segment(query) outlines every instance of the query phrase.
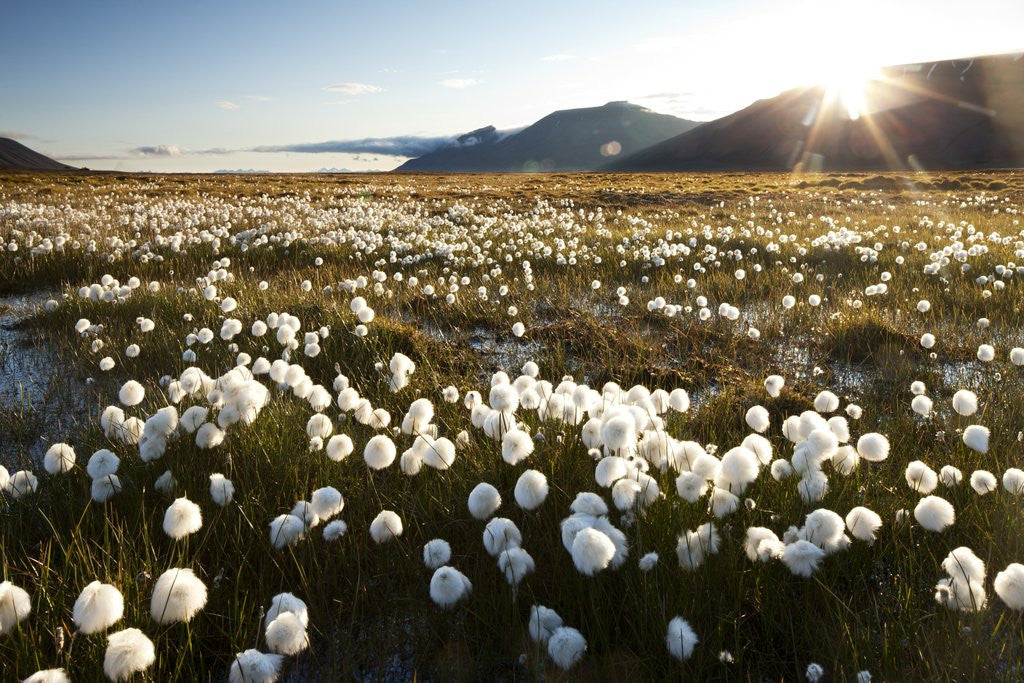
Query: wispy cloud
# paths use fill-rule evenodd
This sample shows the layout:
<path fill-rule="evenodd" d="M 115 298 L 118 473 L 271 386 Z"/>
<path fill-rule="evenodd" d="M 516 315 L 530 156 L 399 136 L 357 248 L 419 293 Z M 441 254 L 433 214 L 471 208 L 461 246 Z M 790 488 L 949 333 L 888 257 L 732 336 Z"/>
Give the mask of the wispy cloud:
<path fill-rule="evenodd" d="M 220 100 L 215 103 L 216 107 L 226 110 L 235 110 L 239 108 L 239 105 L 233 102 L 225 100 Z"/>
<path fill-rule="evenodd" d="M 351 96 L 355 96 L 382 92 L 384 89 L 377 85 L 354 82 L 344 82 L 325 86 L 321 89 L 327 92 L 339 93 Z"/>
<path fill-rule="evenodd" d="M 337 153 L 356 154 L 363 153 L 402 157 L 416 157 L 455 144 L 455 136 L 443 136 L 429 137 L 408 135 L 391 137 L 328 141 L 316 143 L 305 143 L 254 147 L 247 151 L 266 153 L 284 152 L 301 153 Z"/>
<path fill-rule="evenodd" d="M 560 62 L 573 60 L 577 58 L 575 55 L 561 53 L 544 56 L 540 58 L 540 61 L 547 62 Z"/>
<path fill-rule="evenodd" d="M 633 101 L 658 112 L 667 113 L 692 120 L 703 121 L 713 119 L 728 113 L 728 110 L 724 111 L 710 106 L 695 92 L 661 92 L 640 97 L 636 97 Z"/>
<path fill-rule="evenodd" d="M 254 101 L 260 102 L 264 102 L 271 101 L 273 98 L 269 96 L 259 95 L 246 95 L 247 99 Z"/>
<path fill-rule="evenodd" d="M 449 88 L 458 89 L 462 89 L 478 85 L 480 81 L 473 78 L 453 78 L 440 81 L 439 85 Z"/>
<path fill-rule="evenodd" d="M 130 153 L 136 156 L 147 157 L 176 157 L 186 153 L 187 151 L 176 145 L 157 145 L 153 146 L 142 146 L 131 149 Z"/>

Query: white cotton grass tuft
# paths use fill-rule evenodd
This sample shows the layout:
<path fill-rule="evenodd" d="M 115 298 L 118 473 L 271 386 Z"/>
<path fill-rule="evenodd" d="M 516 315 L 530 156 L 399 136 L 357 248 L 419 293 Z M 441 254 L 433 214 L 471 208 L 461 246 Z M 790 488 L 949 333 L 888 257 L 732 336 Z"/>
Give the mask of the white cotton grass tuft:
<path fill-rule="evenodd" d="M 822 548 L 806 540 L 800 539 L 786 545 L 781 557 L 784 564 L 795 576 L 808 577 L 817 569 L 820 562 L 826 554 Z"/>
<path fill-rule="evenodd" d="M 952 398 L 952 405 L 955 411 L 960 415 L 965 417 L 970 416 L 976 413 L 978 408 L 977 396 L 974 392 L 962 389 L 955 392 Z"/>
<path fill-rule="evenodd" d="M 518 505 L 525 510 L 534 510 L 542 505 L 548 494 L 549 488 L 547 479 L 543 473 L 533 469 L 524 471 L 517 481 L 514 491 L 514 496 Z"/>
<path fill-rule="evenodd" d="M 535 563 L 531 555 L 522 548 L 506 548 L 498 557 L 498 567 L 505 577 L 510 586 L 517 586 L 524 578 L 535 570 Z"/>
<path fill-rule="evenodd" d="M 484 520 L 492 516 L 500 507 L 502 502 L 501 497 L 497 489 L 493 485 L 483 482 L 475 486 L 468 497 L 467 506 L 470 513 L 476 520 Z"/>
<path fill-rule="evenodd" d="M 1011 494 L 1019 496 L 1024 494 L 1024 470 L 1017 468 L 1009 468 L 1004 473 L 1002 479 L 1002 483 L 1005 490 Z"/>
<path fill-rule="evenodd" d="M 284 661 L 283 655 L 270 653 L 263 653 L 255 649 L 249 649 L 236 655 L 229 672 L 229 683 L 274 683 L 277 679 Z"/>
<path fill-rule="evenodd" d="M 136 628 L 128 628 L 108 636 L 103 666 L 104 673 L 111 681 L 118 681 L 122 680 L 147 669 L 155 662 L 155 649 L 151 640 L 140 630 Z"/>
<path fill-rule="evenodd" d="M 554 630 L 547 642 L 547 651 L 553 662 L 560 668 L 567 671 L 581 660 L 587 649 L 587 643 L 582 634 L 575 628 L 562 626 Z"/>
<path fill-rule="evenodd" d="M 71 680 L 64 669 L 57 668 L 38 671 L 23 680 L 22 683 L 71 683 Z"/>
<path fill-rule="evenodd" d="M 207 599 L 207 587 L 189 568 L 170 568 L 159 577 L 153 590 L 151 601 L 151 615 L 157 624 L 168 624 L 178 622 L 188 622 L 205 606 Z"/>
<path fill-rule="evenodd" d="M 221 507 L 225 507 L 232 502 L 235 491 L 233 483 L 229 480 L 225 478 L 223 474 L 217 473 L 209 475 L 211 497 L 215 504 Z"/>
<path fill-rule="evenodd" d="M 348 528 L 347 523 L 341 520 L 334 520 L 327 524 L 324 528 L 322 532 L 325 541 L 330 542 L 334 542 L 343 537 L 346 533 Z"/>
<path fill-rule="evenodd" d="M 307 627 L 309 622 L 308 607 L 306 603 L 300 598 L 289 592 L 283 592 L 272 597 L 270 606 L 264 618 L 264 628 L 266 628 L 283 613 L 291 613 L 296 617 L 303 627 Z"/>
<path fill-rule="evenodd" d="M 211 449 L 216 447 L 222 443 L 225 437 L 225 432 L 212 423 L 207 422 L 201 425 L 195 432 L 195 444 L 201 449 Z"/>
<path fill-rule="evenodd" d="M 847 528 L 854 537 L 858 539 L 872 544 L 876 538 L 877 531 L 881 528 L 882 524 L 881 517 L 876 513 L 868 508 L 859 506 L 852 509 L 847 515 L 845 521 Z"/>
<path fill-rule="evenodd" d="M 80 632 L 87 635 L 105 630 L 121 619 L 124 611 L 124 602 L 121 593 L 115 586 L 97 581 L 93 581 L 85 587 L 75 602 L 73 609 L 73 619 Z"/>
<path fill-rule="evenodd" d="M 756 405 L 747 410 L 745 417 L 746 424 L 752 429 L 759 434 L 764 432 L 770 427 L 770 416 L 767 409 L 760 405 Z"/>
<path fill-rule="evenodd" d="M 515 465 L 530 456 L 534 449 L 534 443 L 530 435 L 518 429 L 511 429 L 502 436 L 501 443 L 501 451 L 503 460 L 510 465 Z"/>
<path fill-rule="evenodd" d="M 9 581 L 0 582 L 0 635 L 8 634 L 16 628 L 18 624 L 27 618 L 31 612 L 31 602 L 29 594 L 23 589 L 13 584 Z"/>
<path fill-rule="evenodd" d="M 451 548 L 449 543 L 442 539 L 433 539 L 425 544 L 423 548 L 423 557 L 424 565 L 429 569 L 435 570 L 449 562 L 451 558 Z"/>
<path fill-rule="evenodd" d="M 381 544 L 385 543 L 401 536 L 403 532 L 403 525 L 401 519 L 395 512 L 388 510 L 384 510 L 377 515 L 371 523 L 369 530 L 371 536 L 376 543 Z"/>
<path fill-rule="evenodd" d="M 890 446 L 888 439 L 884 435 L 877 433 L 868 433 L 861 436 L 858 440 L 856 448 L 859 455 L 863 459 L 873 463 L 881 462 L 887 459 L 889 454 Z"/>
<path fill-rule="evenodd" d="M 269 537 L 274 548 L 279 550 L 298 541 L 305 536 L 307 528 L 304 520 L 292 514 L 281 514 L 269 523 Z"/>
<path fill-rule="evenodd" d="M 54 443 L 46 452 L 44 456 L 44 468 L 49 474 L 68 473 L 73 467 L 76 460 L 76 455 L 74 449 L 69 445 L 65 443 Z"/>
<path fill-rule="evenodd" d="M 199 530 L 202 526 L 202 516 L 199 506 L 186 498 L 182 497 L 172 502 L 165 512 L 163 523 L 163 530 L 171 538 L 179 540 Z"/>
<path fill-rule="evenodd" d="M 979 611 L 985 607 L 987 598 L 984 587 L 986 571 L 985 564 L 970 548 L 962 546 L 950 552 L 941 564 L 948 577 L 939 581 L 935 587 L 935 601 L 948 609 L 969 612 Z"/>
<path fill-rule="evenodd" d="M 505 518 L 493 518 L 486 525 L 483 534 L 483 543 L 486 551 L 493 557 L 497 557 L 501 552 L 510 547 L 519 547 L 522 542 L 521 532 L 512 520 Z"/>
<path fill-rule="evenodd" d="M 951 488 L 958 485 L 962 482 L 963 476 L 961 470 L 951 465 L 944 465 L 939 472 L 939 480 L 942 485 L 948 488 Z"/>
<path fill-rule="evenodd" d="M 595 528 L 588 527 L 581 530 L 576 534 L 572 544 L 571 554 L 575 565 L 578 571 L 586 576 L 591 576 L 608 567 L 615 555 L 616 549 L 615 544 L 607 534 Z"/>
<path fill-rule="evenodd" d="M 327 486 L 316 490 L 312 494 L 310 500 L 310 506 L 313 512 L 320 520 L 325 521 L 338 514 L 344 509 L 344 500 L 342 495 L 335 487 Z"/>
<path fill-rule="evenodd" d="M 92 480 L 96 480 L 116 473 L 120 463 L 120 458 L 110 451 L 106 449 L 100 449 L 94 452 L 87 463 L 86 471 Z"/>
<path fill-rule="evenodd" d="M 997 488 L 997 481 L 995 476 L 990 472 L 986 470 L 976 470 L 971 474 L 970 481 L 970 486 L 979 496 L 994 492 Z"/>
<path fill-rule="evenodd" d="M 141 384 L 134 380 L 129 380 L 121 386 L 118 394 L 119 400 L 123 405 L 130 407 L 140 404 L 145 399 L 145 391 Z"/>
<path fill-rule="evenodd" d="M 294 612 L 282 612 L 266 626 L 265 637 L 268 647 L 272 652 L 283 655 L 295 655 L 309 647 L 309 640 L 305 624 Z"/>
<path fill-rule="evenodd" d="M 678 560 L 681 567 L 687 570 L 693 570 L 702 565 L 708 556 L 718 554 L 720 543 L 720 536 L 716 527 L 713 523 L 709 522 L 699 526 L 696 530 L 688 530 L 678 538 L 676 551 Z"/>
<path fill-rule="evenodd" d="M 938 533 L 943 531 L 955 522 L 955 510 L 949 502 L 939 496 L 929 495 L 919 501 L 914 510 L 914 517 L 922 527 L 929 531 Z"/>
<path fill-rule="evenodd" d="M 785 546 L 771 529 L 763 527 L 749 527 L 746 532 L 744 546 L 744 550 L 748 558 L 752 561 L 766 562 L 772 559 L 779 559 L 784 551 Z"/>
<path fill-rule="evenodd" d="M 938 484 L 938 475 L 930 467 L 920 460 L 915 460 L 908 465 L 905 471 L 905 478 L 908 485 L 911 489 L 921 494 L 928 494 L 935 490 Z"/>
<path fill-rule="evenodd" d="M 1010 608 L 1014 610 L 1024 610 L 1024 565 L 1017 563 L 1011 563 L 1002 571 L 997 574 L 994 581 L 994 589 L 999 598 Z"/>
<path fill-rule="evenodd" d="M 765 379 L 764 384 L 765 389 L 771 398 L 777 398 L 780 394 L 785 382 L 784 378 L 779 375 L 771 375 Z"/>
<path fill-rule="evenodd" d="M 329 459 L 336 462 L 340 462 L 349 456 L 354 451 L 354 445 L 351 438 L 347 435 L 343 434 L 337 434 L 329 438 L 326 444 L 326 454 Z"/>
<path fill-rule="evenodd" d="M 965 428 L 962 438 L 964 443 L 967 447 L 980 453 L 987 453 L 989 446 L 989 439 L 990 433 L 987 427 L 980 425 L 971 425 Z"/>
<path fill-rule="evenodd" d="M 820 392 L 815 398 L 813 403 L 815 411 L 819 413 L 828 413 L 833 412 L 838 409 L 840 401 L 838 397 L 833 392 L 825 390 Z"/>
<path fill-rule="evenodd" d="M 570 508 L 573 513 L 589 515 L 597 517 L 608 515 L 608 507 L 604 500 L 596 494 L 591 492 L 580 492 L 576 496 Z"/>
<path fill-rule="evenodd" d="M 556 611 L 541 605 L 532 605 L 530 612 L 530 616 L 528 624 L 528 631 L 532 640 L 537 643 L 545 645 L 556 630 L 563 625 L 563 621 Z"/>
<path fill-rule="evenodd" d="M 666 645 L 671 656 L 681 661 L 687 660 L 692 654 L 695 647 L 699 641 L 696 634 L 690 624 L 680 616 L 676 616 L 669 623 L 667 628 Z"/>
<path fill-rule="evenodd" d="M 448 566 L 442 566 L 437 568 L 431 578 L 429 590 L 431 599 L 439 606 L 446 609 L 455 605 L 467 597 L 472 590 L 472 584 L 466 576 L 455 568 Z"/>
<path fill-rule="evenodd" d="M 397 450 L 393 441 L 383 434 L 379 434 L 370 438 L 364 449 L 364 459 L 367 465 L 372 469 L 377 470 L 381 470 L 391 465 L 394 461 L 396 456 Z"/>
<path fill-rule="evenodd" d="M 649 552 L 638 559 L 638 568 L 643 572 L 650 572 L 656 567 L 659 561 L 659 555 L 655 552 Z"/>

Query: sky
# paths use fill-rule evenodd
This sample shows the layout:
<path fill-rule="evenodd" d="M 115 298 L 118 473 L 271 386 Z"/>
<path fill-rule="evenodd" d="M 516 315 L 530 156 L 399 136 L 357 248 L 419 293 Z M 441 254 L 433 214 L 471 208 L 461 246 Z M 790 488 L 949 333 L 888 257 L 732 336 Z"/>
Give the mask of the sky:
<path fill-rule="evenodd" d="M 2 14 L 7 29 L 0 44 L 0 133 L 71 165 L 100 169 L 167 171 L 265 170 L 292 171 L 389 169 L 459 134 L 490 124 L 502 129 L 520 128 L 555 110 L 628 100 L 655 110 L 695 120 L 710 120 L 791 87 L 855 78 L 881 66 L 1024 50 L 1024 0 L 705 0 L 574 0 L 501 2 L 450 0 L 445 2 L 378 0 L 374 2 L 304 0 L 195 2 L 6 0 Z"/>

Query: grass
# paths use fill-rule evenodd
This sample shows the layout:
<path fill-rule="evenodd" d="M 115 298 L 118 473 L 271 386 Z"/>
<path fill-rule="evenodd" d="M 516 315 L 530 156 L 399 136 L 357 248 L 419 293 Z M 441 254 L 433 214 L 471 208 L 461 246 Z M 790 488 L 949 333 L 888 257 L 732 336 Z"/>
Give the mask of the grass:
<path fill-rule="evenodd" d="M 1023 263 L 1017 219 L 1024 183 L 1019 173 L 914 177 L 915 189 L 889 176 L 674 175 L 420 176 L 260 176 L 256 178 L 90 174 L 0 176 L 0 237 L 20 248 L 0 254 L 0 291 L 53 290 L 67 295 L 54 312 L 38 312 L 20 325 L 49 340 L 70 394 L 81 372 L 108 404 L 126 378 L 144 382 L 148 400 L 129 414 L 145 416 L 166 404 L 158 379 L 182 373 L 186 334 L 206 326 L 218 334 L 225 314 L 192 289 L 229 257 L 218 295 L 237 298 L 244 332 L 229 343 L 194 344 L 198 365 L 215 378 L 232 367 L 238 352 L 275 359 L 278 342 L 249 335 L 250 322 L 273 311 L 295 314 L 304 332 L 329 327 L 317 357 L 294 356 L 313 380 L 328 387 L 339 370 L 396 424 L 416 396 L 434 401 L 439 434 L 470 433 L 452 468 L 406 477 L 396 467 L 372 473 L 361 460 L 361 447 L 376 431 L 330 409 L 336 431 L 351 435 L 357 451 L 342 463 L 308 451 L 308 404 L 279 389 L 252 427 L 233 427 L 221 448 L 201 451 L 188 438 L 173 442 L 162 461 L 142 463 L 136 449 L 107 439 L 96 423 L 65 434 L 80 459 L 67 476 L 47 476 L 24 455 L 44 418 L 34 406 L 2 406 L 0 426 L 21 451 L 8 465 L 29 466 L 41 477 L 36 494 L 0 503 L 0 546 L 5 578 L 30 591 L 34 612 L 15 632 L 0 637 L 0 669 L 22 679 L 41 667 L 64 666 L 76 681 L 99 679 L 105 638 L 75 634 L 70 610 L 80 590 L 95 578 L 118 585 L 126 600 L 122 627 L 138 626 L 156 643 L 157 660 L 145 678 L 223 680 L 235 652 L 262 645 L 262 614 L 274 594 L 290 590 L 310 604 L 311 650 L 286 664 L 299 679 L 800 679 L 809 662 L 821 663 L 831 680 L 850 680 L 863 669 L 879 680 L 1017 680 L 1024 665 L 1024 622 L 990 590 L 993 575 L 1024 556 L 1021 500 L 1001 490 L 980 498 L 966 486 L 937 490 L 957 508 L 957 524 L 940 535 L 894 519 L 921 498 L 902 479 L 910 460 L 1000 473 L 1022 462 L 1024 372 L 1005 361 L 1008 347 L 1022 345 L 1020 274 L 999 290 L 974 283 L 998 264 Z M 624 568 L 584 579 L 561 544 L 558 524 L 578 491 L 599 490 L 577 426 L 517 415 L 542 440 L 528 462 L 509 467 L 461 405 L 440 400 L 445 385 L 486 393 L 492 372 L 502 368 L 515 378 L 528 358 L 556 385 L 564 374 L 599 390 L 605 382 L 690 391 L 695 407 L 666 417 L 669 434 L 727 450 L 749 433 L 742 416 L 755 403 L 770 410 L 775 457 L 793 456 L 779 428 L 784 417 L 806 411 L 823 388 L 865 409 L 850 431 L 886 433 L 893 456 L 845 477 L 831 473 L 823 505 L 839 513 L 866 504 L 886 522 L 873 546 L 857 541 L 808 579 L 793 577 L 781 563 L 751 564 L 741 546 L 748 526 L 799 527 L 809 510 L 793 484 L 762 475 L 744 496 L 755 503 L 718 522 L 723 550 L 694 572 L 680 570 L 674 555 L 678 535 L 711 519 L 706 505 L 677 498 L 673 473 L 654 473 L 663 495 L 626 528 L 631 553 Z M 480 480 L 496 485 L 538 569 L 513 591 L 481 546 L 482 525 L 466 512 L 466 497 Z M 280 552 L 271 548 L 267 523 L 325 484 L 343 492 L 348 535 L 331 545 L 318 532 Z M 961 544 L 970 546 L 989 566 L 989 607 L 976 614 L 945 612 L 932 598 L 944 555 Z M 190 566 L 209 587 L 209 604 L 191 623 L 157 628 L 148 613 L 153 582 L 165 569 Z M 587 638 L 588 652 L 578 667 L 562 674 L 526 634 L 530 608 L 535 603 L 551 607 Z M 448 612 L 431 603 L 421 546 L 438 536 L 451 543 L 454 565 L 474 582 L 471 600 Z M 167 468 L 204 513 L 203 528 L 176 543 L 160 530 L 168 500 L 152 484 Z M 948 397 L 965 385 L 978 393 L 993 441 L 985 456 L 965 449 L 957 432 L 971 422 L 952 413 Z M 92 503 L 84 463 L 98 447 L 119 453 L 124 490 L 107 504 Z M 936 276 L 923 274 L 931 252 L 968 238 L 968 227 L 999 235 L 963 274 L 953 263 Z M 120 304 L 94 302 L 76 293 L 106 274 L 162 283 L 157 293 L 140 287 Z M 545 473 L 552 493 L 534 513 L 518 509 L 511 492 L 526 467 Z M 667 657 L 665 626 L 678 613 L 692 624 L 701 642 L 687 663 Z M 358 337 L 343 282 L 363 275 L 372 283 L 360 293 L 377 312 L 366 337 Z M 398 512 L 406 529 L 400 540 L 377 547 L 366 528 L 384 508 Z M 409 387 L 394 395 L 387 389 L 387 362 L 398 351 L 418 364 Z M 910 412 L 910 381 L 924 380 L 939 412 L 927 422 Z M 208 475 L 221 471 L 238 489 L 234 503 L 221 510 L 210 501 Z M 782 395 L 769 399 L 761 382 L 773 372 L 787 377 Z M 979 343 L 995 343 L 999 360 L 986 366 L 972 359 Z M 32 257 L 31 249 L 60 234 L 71 246 Z M 658 295 L 681 307 L 672 318 L 645 306 Z M 275 241 L 230 240 L 224 229 L 261 232 Z M 885 270 L 894 275 L 884 296 L 864 296 Z M 635 562 L 650 550 L 662 558 L 653 572 L 640 572 Z M 85 339 L 72 328 L 83 317 L 104 327 Z M 722 301 L 744 312 L 735 324 L 716 315 Z M 933 357 L 917 343 L 926 330 L 940 338 Z M 699 320 L 697 296 L 707 297 L 711 320 Z M 857 241 L 818 239 L 845 228 Z M 372 291 L 374 270 L 388 274 L 380 292 Z M 153 333 L 139 332 L 139 316 L 155 320 Z M 528 328 L 522 340 L 510 333 L 516 319 Z M 117 362 L 108 374 L 97 368 L 107 354 Z M 130 342 L 143 347 L 138 359 L 123 355 Z M 787 293 L 799 301 L 790 311 L 779 305 Z M 167 239 L 191 224 L 177 248 Z M 927 315 L 916 312 L 920 298 L 933 302 Z M 443 302 L 452 284 L 459 284 L 455 303 Z M 616 303 L 620 285 L 632 303 Z"/>

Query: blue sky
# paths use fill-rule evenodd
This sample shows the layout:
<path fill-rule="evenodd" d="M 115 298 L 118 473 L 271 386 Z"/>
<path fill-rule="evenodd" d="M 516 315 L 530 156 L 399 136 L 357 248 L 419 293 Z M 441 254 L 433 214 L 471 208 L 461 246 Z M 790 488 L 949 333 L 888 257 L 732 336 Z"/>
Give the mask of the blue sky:
<path fill-rule="evenodd" d="M 302 170 L 393 168 L 404 159 L 397 155 L 294 152 L 293 146 L 346 140 L 330 149 L 373 149 L 385 144 L 404 152 L 410 137 L 443 138 L 489 124 L 505 129 L 527 124 L 554 110 L 625 99 L 668 113 L 706 121 L 784 89 L 890 64 L 1024 49 L 1024 3 L 1019 0 L 900 0 L 790 0 L 651 1 L 461 2 L 159 2 L 61 2 L 9 0 L 4 7 L 5 38 L 0 44 L 0 131 L 58 159 L 95 168 L 168 171 L 234 169 Z M 368 138 L 387 138 L 382 142 L 353 144 Z"/>

